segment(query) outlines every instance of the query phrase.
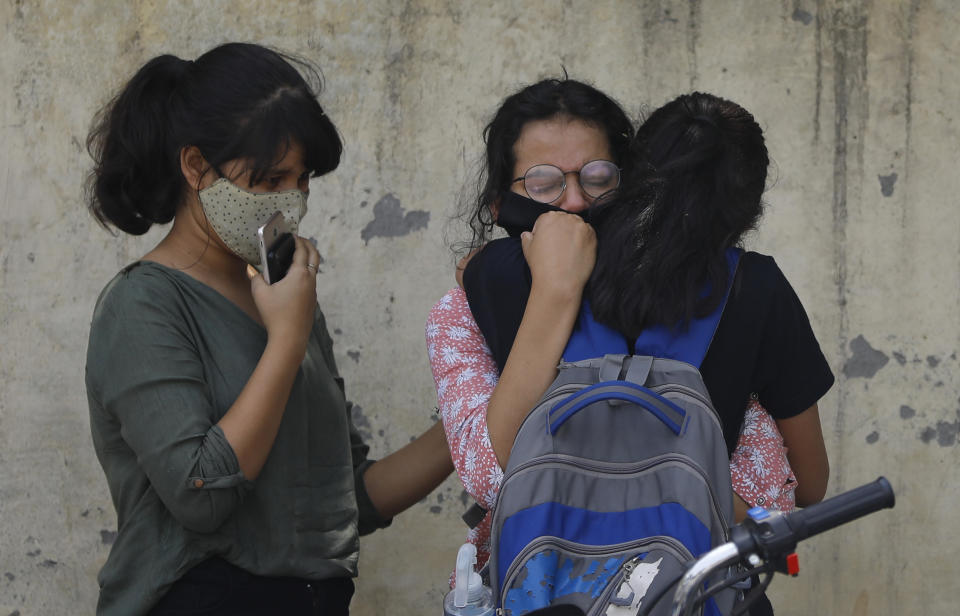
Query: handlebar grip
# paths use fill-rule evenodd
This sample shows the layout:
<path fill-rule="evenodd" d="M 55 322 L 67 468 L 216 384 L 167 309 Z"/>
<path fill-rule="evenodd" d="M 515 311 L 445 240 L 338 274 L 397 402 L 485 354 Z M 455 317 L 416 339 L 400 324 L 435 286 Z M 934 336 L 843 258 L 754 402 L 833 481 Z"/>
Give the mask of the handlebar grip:
<path fill-rule="evenodd" d="M 864 485 L 803 509 L 787 514 L 787 522 L 794 531 L 796 540 L 801 540 L 828 530 L 884 508 L 894 508 L 895 498 L 893 490 L 888 480 L 882 476 L 875 481 Z"/>

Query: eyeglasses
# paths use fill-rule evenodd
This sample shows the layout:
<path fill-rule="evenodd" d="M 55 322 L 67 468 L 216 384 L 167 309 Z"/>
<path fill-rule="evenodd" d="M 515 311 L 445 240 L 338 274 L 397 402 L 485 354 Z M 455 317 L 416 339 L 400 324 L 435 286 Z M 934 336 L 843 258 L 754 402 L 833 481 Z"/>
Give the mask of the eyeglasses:
<path fill-rule="evenodd" d="M 605 160 L 594 160 L 586 163 L 578 170 L 564 171 L 552 164 L 540 164 L 530 167 L 523 176 L 513 179 L 512 183 L 522 181 L 525 191 L 530 198 L 543 203 L 551 203 L 560 198 L 566 187 L 566 176 L 571 173 L 577 174 L 580 187 L 589 197 L 596 198 L 618 187 L 620 182 L 620 169 L 615 163 Z"/>

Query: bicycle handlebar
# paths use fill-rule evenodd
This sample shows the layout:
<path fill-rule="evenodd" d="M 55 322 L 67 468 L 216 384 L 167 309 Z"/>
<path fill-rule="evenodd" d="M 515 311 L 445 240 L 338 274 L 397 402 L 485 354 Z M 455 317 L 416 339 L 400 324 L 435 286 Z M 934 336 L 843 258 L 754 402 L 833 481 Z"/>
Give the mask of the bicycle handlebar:
<path fill-rule="evenodd" d="M 756 513 L 752 509 L 750 517 L 733 530 L 732 538 L 742 556 L 757 552 L 767 560 L 772 560 L 793 552 L 798 542 L 884 508 L 893 507 L 895 502 L 894 493 L 888 481 L 882 476 L 875 481 L 859 487 L 803 509 L 786 514 L 774 514 L 761 509 Z"/>
<path fill-rule="evenodd" d="M 786 515 L 789 524 L 793 527 L 797 540 L 801 540 L 828 530 L 884 508 L 892 508 L 895 504 L 895 497 L 889 481 L 881 476 L 877 480 L 808 507 Z"/>
<path fill-rule="evenodd" d="M 732 530 L 730 542 L 721 545 L 700 557 L 680 580 L 674 598 L 672 615 L 677 616 L 690 614 L 698 591 L 712 574 L 722 568 L 743 560 L 759 556 L 768 562 L 778 563 L 795 549 L 797 542 L 885 508 L 894 508 L 895 498 L 891 485 L 886 478 L 880 477 L 875 481 L 845 492 L 807 508 L 786 514 L 757 508 L 750 510 L 750 517 Z"/>

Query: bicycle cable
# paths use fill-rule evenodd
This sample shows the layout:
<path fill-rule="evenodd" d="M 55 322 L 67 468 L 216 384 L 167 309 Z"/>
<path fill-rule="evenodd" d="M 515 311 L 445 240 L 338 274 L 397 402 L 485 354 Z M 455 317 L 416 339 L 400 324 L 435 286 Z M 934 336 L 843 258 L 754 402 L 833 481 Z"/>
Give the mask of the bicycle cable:
<path fill-rule="evenodd" d="M 744 601 L 736 606 L 732 616 L 739 616 L 747 608 L 758 599 L 760 595 L 769 585 L 773 575 L 773 565 L 768 563 L 762 566 L 746 570 L 733 577 L 722 580 L 698 594 L 697 598 L 694 603 L 694 609 L 716 593 L 723 589 L 755 575 L 766 572 L 767 576 L 757 588 L 752 590 L 745 596 Z M 684 574 L 680 574 L 649 598 L 649 602 L 645 601 L 641 609 L 637 612 L 637 616 L 648 616 L 651 610 L 668 594 L 670 590 L 678 584 Z"/>
<path fill-rule="evenodd" d="M 768 578 L 772 578 L 774 567 L 770 562 L 763 565 L 743 571 L 735 576 L 724 579 L 698 593 L 693 602 L 692 611 L 696 611 L 699 606 L 718 592 L 748 578 L 764 573 L 769 575 L 758 587 L 759 591 L 754 592 L 758 589 L 753 589 L 746 595 L 741 603 L 734 605 L 731 616 L 737 616 L 752 605 L 769 585 Z"/>
<path fill-rule="evenodd" d="M 768 565 L 766 575 L 762 582 L 755 588 L 750 590 L 739 605 L 735 606 L 731 616 L 739 616 L 745 613 L 749 608 L 765 591 L 769 586 L 774 575 L 774 570 L 772 565 Z"/>

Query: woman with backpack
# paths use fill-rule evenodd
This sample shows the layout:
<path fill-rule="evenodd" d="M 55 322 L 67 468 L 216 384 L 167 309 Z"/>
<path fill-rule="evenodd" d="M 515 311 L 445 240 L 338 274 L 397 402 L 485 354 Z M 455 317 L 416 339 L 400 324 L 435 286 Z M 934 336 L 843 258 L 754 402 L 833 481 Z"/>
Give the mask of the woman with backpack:
<path fill-rule="evenodd" d="M 295 232 L 306 207 L 309 179 L 331 173 L 339 164 L 342 146 L 337 130 L 318 102 L 319 74 L 308 64 L 257 45 L 230 42 L 191 61 L 164 54 L 145 63 L 98 116 L 87 142 L 96 164 L 90 176 L 89 208 L 100 223 L 134 235 L 173 221 L 164 239 L 143 257 L 122 270 L 101 292 L 92 320 L 85 370 L 93 441 L 117 511 L 118 535 L 100 575 L 100 615 L 346 615 L 353 591 L 360 535 L 388 525 L 392 516 L 424 497 L 452 471 L 447 444 L 438 425 L 399 451 L 379 461 L 367 459 L 368 448 L 353 425 L 324 317 L 317 303 L 318 251 Z M 283 279 L 269 285 L 250 266 L 260 264 L 256 231 L 274 211 L 281 211 L 296 235 L 292 265 Z"/>
<path fill-rule="evenodd" d="M 631 176 L 644 167 L 631 162 L 631 126 L 618 105 L 593 88 L 572 80 L 547 80 L 527 87 L 505 100 L 485 132 L 487 143 L 487 176 L 472 217 L 476 245 L 487 237 L 495 219 L 519 239 L 494 241 L 472 257 L 464 275 L 465 292 L 456 288 L 434 306 L 427 324 L 427 340 L 438 391 L 439 405 L 457 470 L 468 492 L 488 511 L 494 505 L 505 463 L 520 423 L 555 376 L 557 364 L 576 321 L 586 281 L 591 278 L 595 254 L 592 230 L 578 217 L 544 210 L 543 204 L 526 198 L 535 179 L 534 193 L 565 212 L 587 212 L 594 221 L 593 201 L 617 186 L 620 176 L 618 168 L 615 181 L 605 180 L 593 161 L 610 161 L 616 167 L 624 167 L 624 189 L 630 188 Z M 750 504 L 792 506 L 792 478 L 775 424 L 748 392 L 738 403 L 737 417 L 729 420 L 734 448 L 741 425 L 740 446 L 733 452 L 732 469 L 735 490 Z M 469 540 L 477 545 L 481 564 L 488 556 L 489 514 L 470 532 Z M 604 235 L 600 233 L 600 259 L 605 256 Z M 591 280 L 586 297 L 598 289 Z"/>
<path fill-rule="evenodd" d="M 737 433 L 738 407 L 747 399 L 759 401 L 771 413 L 783 438 L 796 479 L 796 505 L 805 506 L 821 501 L 826 491 L 829 469 L 817 404 L 835 382 L 800 300 L 772 257 L 744 251 L 732 282 L 726 267 L 725 252 L 740 245 L 745 234 L 755 227 L 761 215 L 769 159 L 762 130 L 751 114 L 736 103 L 710 94 L 697 92 L 676 98 L 653 112 L 638 129 L 634 144 L 636 174 L 620 193 L 597 209 L 595 218 L 600 247 L 587 294 L 595 317 L 630 339 L 650 327 L 688 322 L 717 307 L 726 288 L 731 295 L 700 371 L 722 420 L 729 449 Z"/>

